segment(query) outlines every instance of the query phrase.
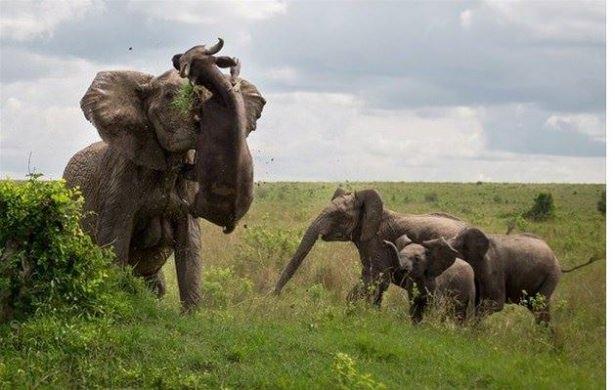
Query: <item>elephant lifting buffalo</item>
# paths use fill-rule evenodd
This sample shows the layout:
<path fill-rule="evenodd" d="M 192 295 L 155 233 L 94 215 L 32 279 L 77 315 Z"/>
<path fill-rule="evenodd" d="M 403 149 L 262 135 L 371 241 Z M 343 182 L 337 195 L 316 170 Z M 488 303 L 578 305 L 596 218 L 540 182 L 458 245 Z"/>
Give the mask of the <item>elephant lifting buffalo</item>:
<path fill-rule="evenodd" d="M 132 71 L 104 71 L 97 74 L 81 101 L 84 115 L 96 128 L 102 139 L 75 154 L 65 168 L 64 177 L 69 186 L 80 187 L 85 199 L 84 229 L 101 245 L 113 247 L 119 264 L 132 267 L 134 274 L 145 278 L 159 296 L 165 293 L 165 283 L 160 269 L 174 253 L 181 302 L 185 310 L 195 307 L 200 299 L 201 262 L 199 216 L 222 227 L 229 234 L 251 206 L 253 195 L 253 164 L 246 138 L 254 130 L 266 102 L 255 86 L 240 77 L 239 59 L 217 55 L 224 43 L 221 38 L 213 47 L 197 46 L 172 58 L 173 69 L 158 76 Z M 296 252 L 281 274 L 275 288 L 278 294 L 294 274 L 318 238 L 328 241 L 352 241 L 358 251 L 362 266 L 361 279 L 348 294 L 348 300 L 367 299 L 377 306 L 381 304 L 383 294 L 391 283 L 404 288 L 411 298 L 411 314 L 414 321 L 420 321 L 432 294 L 450 295 L 456 301 L 455 316 L 462 321 L 475 312 L 482 315 L 502 309 L 505 302 L 526 304 L 540 322 L 550 321 L 549 302 L 562 272 L 555 254 L 542 239 L 528 234 L 490 235 L 453 216 L 443 213 L 404 215 L 385 209 L 378 191 L 370 189 L 351 193 L 338 188 L 328 205 L 308 227 Z M 192 95 L 192 106 L 188 111 L 179 109 L 173 102 L 188 82 L 199 92 Z M 230 75 L 223 74 L 220 68 L 230 68 Z M 539 306 L 537 297 L 545 297 Z"/>
<path fill-rule="evenodd" d="M 97 74 L 81 101 L 81 107 L 85 116 L 96 128 L 102 140 L 76 153 L 68 163 L 63 175 L 69 187 L 79 186 L 85 199 L 84 228 L 99 245 L 111 245 L 120 264 L 132 266 L 135 274 L 146 278 L 160 295 L 165 292 L 165 284 L 160 270 L 170 255 L 174 253 L 181 302 L 186 310 L 194 307 L 200 300 L 201 261 L 200 252 L 200 230 L 197 217 L 209 218 L 229 231 L 249 207 L 252 197 L 252 162 L 245 139 L 249 131 L 254 130 L 266 102 L 254 85 L 237 77 L 235 68 L 232 76 L 223 75 L 216 65 L 208 63 L 223 46 L 221 39 L 212 49 L 201 46 L 192 62 L 192 72 L 184 74 L 209 89 L 212 95 L 209 100 L 198 102 L 200 118 L 180 110 L 172 103 L 187 81 L 174 69 L 157 76 L 134 71 L 104 71 Z M 192 180 L 186 169 L 194 164 L 196 150 L 196 180 L 202 180 L 205 169 L 215 169 L 216 183 L 232 183 L 229 189 L 208 186 Z M 232 203 L 222 211 L 199 207 L 203 199 L 215 199 L 221 193 Z M 230 141 L 216 147 L 199 142 L 200 138 L 213 136 L 225 132 Z"/>

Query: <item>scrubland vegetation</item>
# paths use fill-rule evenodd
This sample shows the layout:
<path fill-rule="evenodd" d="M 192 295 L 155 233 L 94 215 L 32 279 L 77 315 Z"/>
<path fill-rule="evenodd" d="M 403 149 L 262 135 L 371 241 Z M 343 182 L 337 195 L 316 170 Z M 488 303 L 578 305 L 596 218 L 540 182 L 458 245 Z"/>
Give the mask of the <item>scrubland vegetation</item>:
<path fill-rule="evenodd" d="M 279 272 L 296 247 L 307 224 L 330 199 L 337 183 L 258 183 L 254 205 L 233 235 L 224 235 L 219 228 L 202 220 L 202 256 L 204 260 L 203 307 L 193 314 L 181 316 L 172 260 L 165 267 L 168 294 L 158 301 L 139 283 L 122 272 L 109 268 L 105 251 L 97 250 L 76 230 L 74 206 L 54 182 L 36 196 L 14 195 L 19 190 L 9 182 L 0 183 L 0 240 L 0 282 L 3 289 L 18 282 L 9 278 L 9 256 L 5 244 L 19 230 L 18 208 L 25 215 L 56 218 L 59 224 L 49 226 L 32 216 L 28 229 L 19 231 L 23 248 L 30 248 L 20 259 L 30 259 L 54 275 L 67 272 L 65 259 L 80 259 L 88 252 L 95 256 L 86 269 L 73 275 L 75 280 L 99 293 L 79 292 L 77 305 L 56 291 L 44 293 L 59 299 L 38 299 L 10 321 L 0 325 L 0 388 L 60 387 L 253 388 L 448 388 L 452 387 L 541 388 L 601 388 L 605 386 L 606 309 L 604 260 L 564 276 L 554 295 L 552 329 L 536 326 L 530 312 L 514 305 L 480 323 L 464 327 L 441 320 L 438 308 L 433 309 L 422 324 L 413 326 L 408 318 L 406 296 L 394 286 L 386 293 L 381 311 L 362 306 L 348 307 L 343 298 L 358 278 L 359 258 L 352 244 L 319 242 L 279 298 L 269 295 Z M 550 245 L 566 268 L 595 256 L 605 258 L 605 218 L 598 208 L 604 185 L 565 185 L 405 183 L 342 183 L 348 189 L 378 188 L 388 209 L 410 213 L 441 211 L 456 215 L 490 232 L 525 231 L 541 235 Z M 548 218 L 530 219 L 525 217 L 540 193 L 550 194 L 554 206 Z M 27 247 L 26 238 L 48 243 L 55 253 Z M 50 286 L 48 278 L 30 279 L 37 286 Z M 32 203 L 16 207 L 25 198 Z M 73 242 L 67 238 L 69 234 L 79 237 Z M 99 278 L 92 287 L 92 274 Z M 44 213 L 37 208 L 47 205 Z"/>

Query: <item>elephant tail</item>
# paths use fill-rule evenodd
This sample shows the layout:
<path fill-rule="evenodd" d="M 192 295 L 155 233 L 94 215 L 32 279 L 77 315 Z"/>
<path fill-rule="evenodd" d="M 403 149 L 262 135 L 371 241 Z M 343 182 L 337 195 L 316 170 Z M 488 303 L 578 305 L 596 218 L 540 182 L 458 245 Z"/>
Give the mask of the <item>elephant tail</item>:
<path fill-rule="evenodd" d="M 586 266 L 596 261 L 601 260 L 596 256 L 592 256 L 587 262 L 573 267 L 569 269 L 561 269 L 561 272 L 564 273 L 568 273 L 574 271 L 578 269 Z"/>

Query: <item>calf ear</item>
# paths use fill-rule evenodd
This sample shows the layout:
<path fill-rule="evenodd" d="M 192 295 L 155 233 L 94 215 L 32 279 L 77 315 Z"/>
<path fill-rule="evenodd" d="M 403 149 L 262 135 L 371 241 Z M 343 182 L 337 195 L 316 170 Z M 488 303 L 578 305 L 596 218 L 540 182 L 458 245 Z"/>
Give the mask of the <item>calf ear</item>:
<path fill-rule="evenodd" d="M 403 248 L 412 243 L 412 240 L 405 234 L 396 239 L 395 244 L 398 251 L 401 251 Z"/>
<path fill-rule="evenodd" d="M 423 245 L 426 249 L 427 262 L 426 273 L 426 278 L 434 278 L 440 275 L 454 263 L 459 254 L 443 237 L 436 239 L 423 242 Z"/>
<path fill-rule="evenodd" d="M 343 189 L 344 188 L 338 187 L 335 191 L 331 199 L 332 200 L 333 200 L 340 196 L 346 195 L 347 193 L 348 192 Z"/>
<path fill-rule="evenodd" d="M 378 233 L 383 213 L 383 203 L 378 191 L 371 189 L 356 192 L 355 197 L 357 204 L 362 209 L 361 224 L 361 234 L 360 241 L 366 241 L 374 237 Z"/>
<path fill-rule="evenodd" d="M 464 230 L 451 240 L 451 245 L 460 253 L 460 257 L 472 264 L 476 264 L 483 259 L 490 246 L 490 242 L 487 236 L 478 228 L 471 227 Z"/>
<path fill-rule="evenodd" d="M 396 268 L 400 268 L 401 264 L 399 252 L 396 246 L 396 245 L 389 241 L 385 240 L 384 241 L 385 249 L 388 253 L 389 256 L 391 260 L 391 264 Z"/>

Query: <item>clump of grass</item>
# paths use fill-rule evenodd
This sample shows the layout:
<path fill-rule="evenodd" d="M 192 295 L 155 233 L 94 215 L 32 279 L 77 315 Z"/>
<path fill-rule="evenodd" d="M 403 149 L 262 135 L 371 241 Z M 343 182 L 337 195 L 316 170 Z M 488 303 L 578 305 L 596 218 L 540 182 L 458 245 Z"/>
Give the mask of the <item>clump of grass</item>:
<path fill-rule="evenodd" d="M 190 83 L 184 83 L 179 90 L 171 103 L 173 107 L 185 115 L 189 115 L 192 110 L 195 99 L 197 98 L 196 93 L 194 86 Z"/>
<path fill-rule="evenodd" d="M 365 373 L 361 373 L 357 370 L 355 361 L 348 355 L 339 351 L 334 358 L 333 367 L 333 371 L 335 379 L 336 388 L 343 389 L 383 389 L 387 387 L 385 385 L 374 380 L 370 374 Z"/>
<path fill-rule="evenodd" d="M 553 198 L 551 193 L 539 193 L 537 197 L 534 200 L 533 207 L 524 214 L 524 217 L 535 220 L 544 220 L 549 218 L 553 216 L 555 208 Z"/>

